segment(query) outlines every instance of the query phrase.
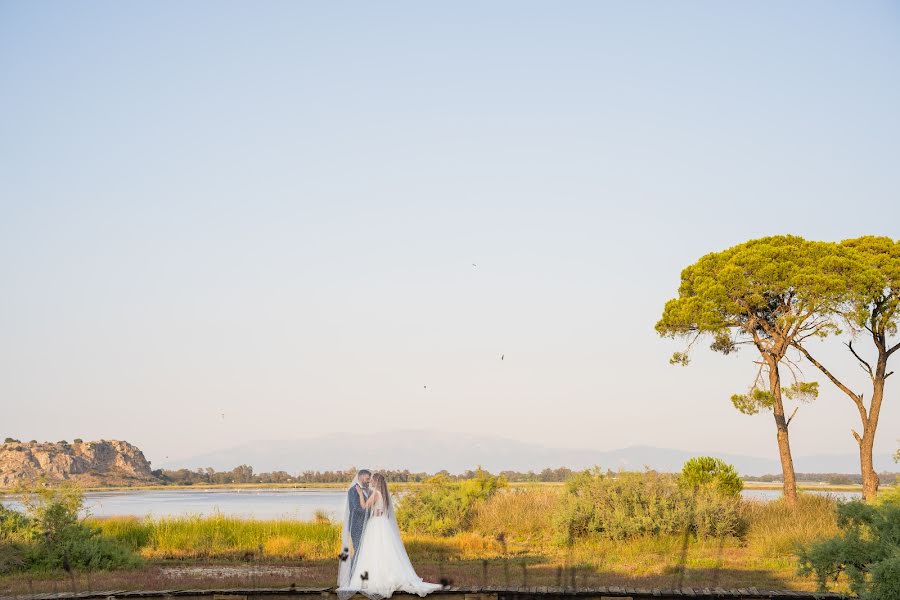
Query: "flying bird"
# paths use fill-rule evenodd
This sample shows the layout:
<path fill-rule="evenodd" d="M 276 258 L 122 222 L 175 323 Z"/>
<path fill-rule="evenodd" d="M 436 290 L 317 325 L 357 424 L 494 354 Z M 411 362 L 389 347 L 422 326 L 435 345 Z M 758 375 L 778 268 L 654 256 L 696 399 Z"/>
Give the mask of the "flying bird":
<path fill-rule="evenodd" d="M 504 360 L 505 356 L 506 355 L 502 354 L 500 356 L 502 362 Z"/>

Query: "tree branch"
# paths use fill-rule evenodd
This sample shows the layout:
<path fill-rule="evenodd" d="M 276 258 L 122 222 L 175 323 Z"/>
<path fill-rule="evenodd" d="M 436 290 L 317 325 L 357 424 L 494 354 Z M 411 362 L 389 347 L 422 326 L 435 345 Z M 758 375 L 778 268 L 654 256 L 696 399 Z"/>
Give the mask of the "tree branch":
<path fill-rule="evenodd" d="M 842 382 L 808 352 L 804 346 L 798 344 L 793 345 L 836 386 L 848 396 L 849 396 L 857 407 L 863 422 L 867 421 L 867 412 L 864 404 L 862 400 L 862 396 L 854 392 Z"/>
<path fill-rule="evenodd" d="M 799 406 L 795 406 L 790 416 L 787 420 L 785 426 L 786 427 L 788 427 L 796 414 L 799 408 Z"/>
<path fill-rule="evenodd" d="M 870 377 L 874 378 L 873 371 L 869 363 L 859 356 L 853 348 L 852 345 L 852 340 L 844 344 L 849 348 L 849 349 L 853 355 L 864 366 L 864 370 L 866 370 L 870 376 Z"/>

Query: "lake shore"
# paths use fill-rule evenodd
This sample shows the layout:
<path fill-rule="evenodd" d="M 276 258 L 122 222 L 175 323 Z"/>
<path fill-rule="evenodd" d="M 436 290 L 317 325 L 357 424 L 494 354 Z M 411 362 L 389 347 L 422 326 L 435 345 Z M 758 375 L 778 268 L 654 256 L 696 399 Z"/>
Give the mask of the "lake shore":
<path fill-rule="evenodd" d="M 347 487 L 348 483 L 232 483 L 228 484 L 200 484 L 186 485 L 164 484 L 120 486 L 87 486 L 81 488 L 85 492 L 159 491 L 212 490 L 244 490 L 339 489 Z M 803 491 L 836 492 L 862 492 L 862 486 L 858 484 L 846 484 L 839 485 L 814 482 L 798 482 L 798 490 Z M 744 490 L 782 490 L 782 484 L 778 482 L 766 482 L 744 481 Z M 509 487 L 556 487 L 564 485 L 560 482 L 510 482 Z M 391 489 L 401 489 L 421 486 L 422 482 L 395 482 L 390 484 Z M 0 489 L 0 499 L 12 498 L 17 495 L 12 488 Z M 894 486 L 882 484 L 881 488 L 886 489 Z"/>

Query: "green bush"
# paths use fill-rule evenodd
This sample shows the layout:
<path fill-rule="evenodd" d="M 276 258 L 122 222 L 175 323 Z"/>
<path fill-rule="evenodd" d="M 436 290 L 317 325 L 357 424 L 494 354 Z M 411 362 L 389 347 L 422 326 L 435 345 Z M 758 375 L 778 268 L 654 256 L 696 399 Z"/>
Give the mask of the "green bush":
<path fill-rule="evenodd" d="M 451 481 L 448 477 L 441 475 L 430 478 L 420 486 L 409 491 L 400 498 L 397 509 L 397 521 L 402 530 L 410 533 L 440 535 L 452 535 L 468 529 L 478 507 L 507 484 L 505 477 L 494 476 L 479 468 L 473 478 L 457 482 Z"/>
<path fill-rule="evenodd" d="M 723 495 L 708 487 L 689 489 L 679 485 L 677 477 L 652 471 L 642 472 L 623 472 L 613 476 L 594 470 L 581 473 L 569 479 L 555 518 L 556 539 L 558 543 L 570 543 L 578 538 L 593 536 L 616 540 L 623 540 L 647 535 L 688 534 L 700 537 L 716 537 L 738 534 L 742 527 L 739 511 L 740 498 Z"/>
<path fill-rule="evenodd" d="M 99 529 L 88 525 L 78 518 L 83 506 L 82 492 L 75 486 L 65 484 L 57 487 L 45 487 L 34 490 L 26 490 L 23 494 L 23 502 L 26 508 L 26 515 L 12 518 L 19 528 L 19 536 L 24 548 L 24 560 L 21 567 L 28 570 L 43 571 L 62 569 L 68 571 L 79 571 L 102 570 L 137 566 L 140 562 L 139 558 L 113 539 L 103 537 Z"/>
<path fill-rule="evenodd" d="M 721 494 L 738 496 L 743 488 L 743 483 L 733 466 L 726 463 L 720 459 L 706 456 L 690 458 L 684 465 L 680 477 L 682 484 L 688 487 L 703 487 L 712 486 Z"/>
<path fill-rule="evenodd" d="M 26 549 L 23 540 L 28 537 L 30 526 L 28 519 L 20 513 L 6 508 L 0 503 L 0 575 L 19 570 L 24 566 Z"/>
<path fill-rule="evenodd" d="M 829 582 L 836 582 L 842 574 L 846 574 L 852 591 L 865 600 L 897 600 L 900 587 L 900 502 L 888 501 L 875 506 L 858 501 L 852 501 L 838 506 L 838 523 L 841 533 L 834 537 L 814 542 L 798 552 L 800 563 L 800 573 L 804 575 L 815 574 L 821 590 L 826 590 Z"/>

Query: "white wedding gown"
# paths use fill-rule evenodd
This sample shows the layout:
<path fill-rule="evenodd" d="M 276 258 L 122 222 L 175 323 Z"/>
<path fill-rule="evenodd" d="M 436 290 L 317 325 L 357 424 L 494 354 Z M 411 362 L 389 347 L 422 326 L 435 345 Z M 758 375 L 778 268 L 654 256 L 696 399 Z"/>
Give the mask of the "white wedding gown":
<path fill-rule="evenodd" d="M 395 592 L 400 591 L 421 596 L 442 589 L 441 585 L 426 582 L 416 574 L 401 539 L 399 529 L 390 509 L 385 512 L 383 499 L 378 497 L 373 505 L 371 515 L 367 520 L 361 543 L 350 577 L 349 585 L 338 587 L 338 594 L 346 597 L 348 593 L 359 592 L 370 598 L 377 600 L 388 598 Z"/>

